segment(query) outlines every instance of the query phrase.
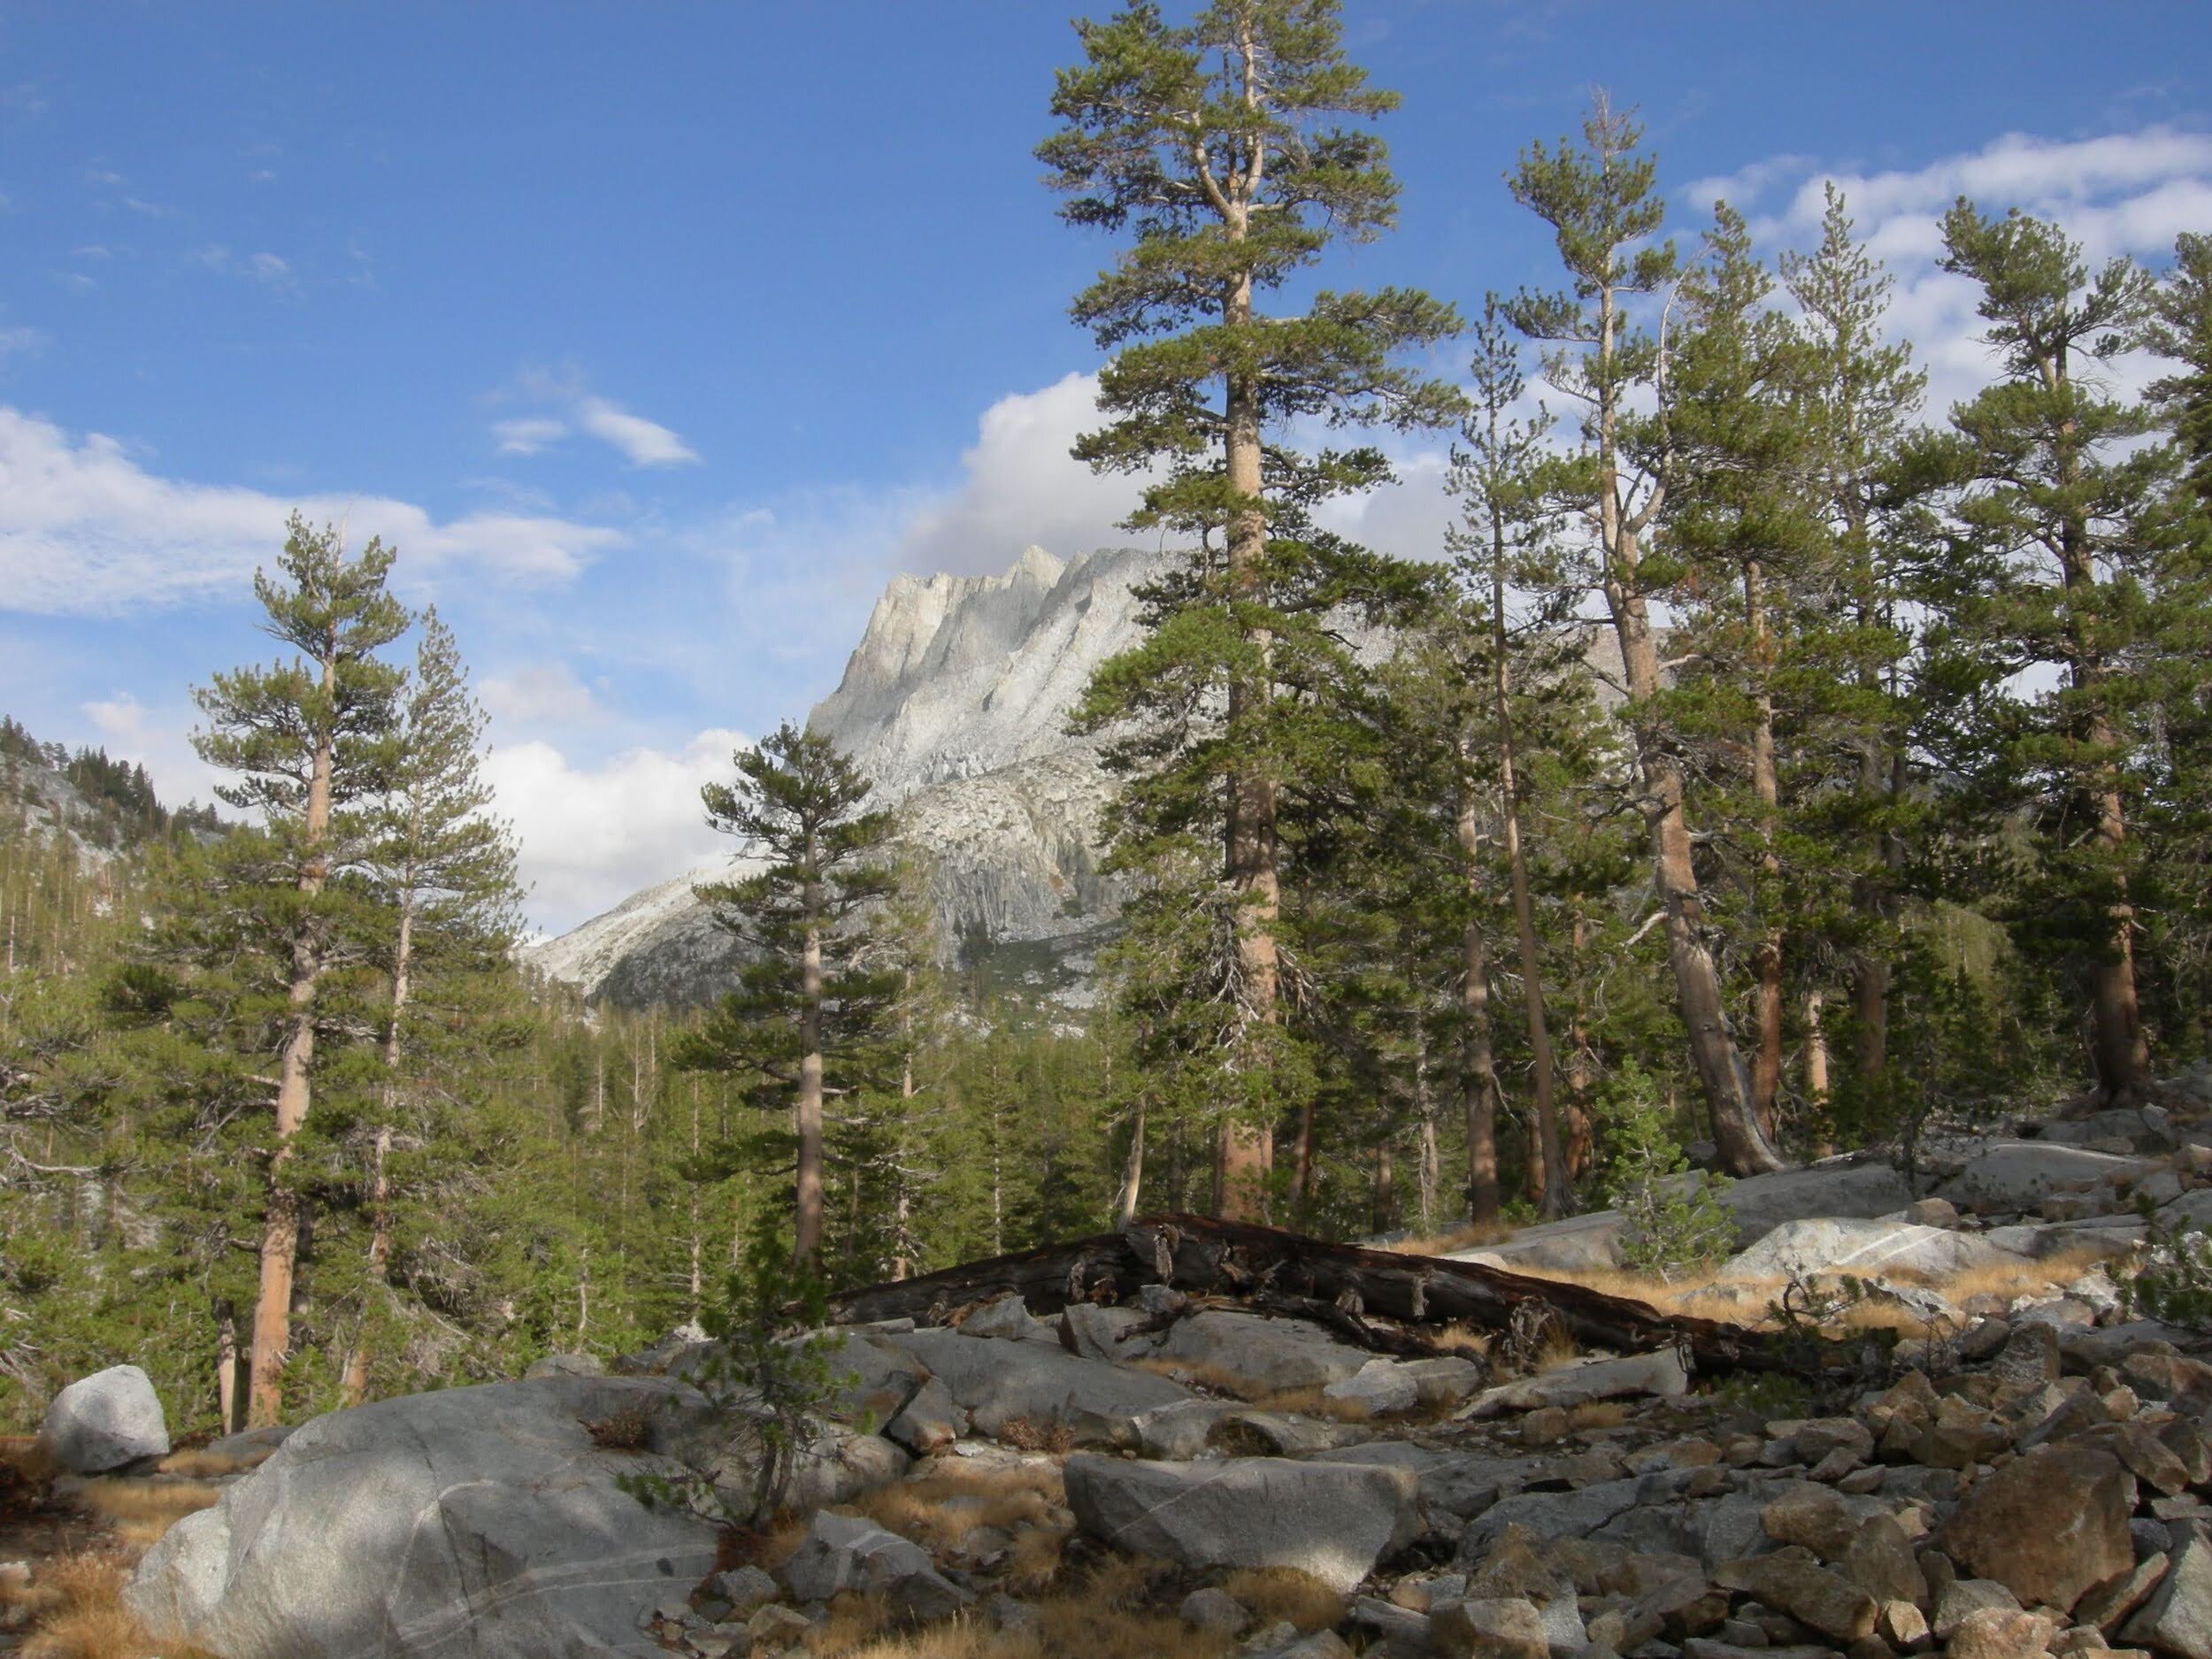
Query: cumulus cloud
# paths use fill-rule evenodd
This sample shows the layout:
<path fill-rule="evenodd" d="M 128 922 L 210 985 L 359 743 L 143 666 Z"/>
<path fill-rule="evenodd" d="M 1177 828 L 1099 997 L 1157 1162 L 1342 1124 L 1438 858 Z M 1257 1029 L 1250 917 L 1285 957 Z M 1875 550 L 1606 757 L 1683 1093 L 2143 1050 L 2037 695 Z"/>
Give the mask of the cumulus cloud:
<path fill-rule="evenodd" d="M 982 413 L 974 442 L 963 452 L 960 480 L 952 490 L 914 503 L 899 538 L 898 566 L 919 573 L 1002 571 L 1029 543 L 1040 544 L 1062 556 L 1102 546 L 1127 544 L 1134 538 L 1118 525 L 1138 503 L 1142 480 L 1125 474 L 1096 474 L 1068 453 L 1077 435 L 1099 425 L 1096 376 L 1072 373 L 1041 390 L 1002 396 Z"/>
<path fill-rule="evenodd" d="M 511 674 L 486 679 L 480 687 L 480 700 L 494 722 L 511 727 L 533 726 L 570 726 L 601 718 L 602 712 L 592 692 L 565 663 L 527 665 Z"/>
<path fill-rule="evenodd" d="M 483 511 L 441 522 L 418 505 L 385 497 L 324 495 L 289 499 L 238 487 L 208 486 L 165 478 L 141 466 L 116 440 L 96 433 L 75 437 L 51 423 L 0 405 L 0 608 L 37 615 L 108 616 L 134 608 L 236 596 L 253 569 L 268 562 L 295 508 L 314 522 L 342 522 L 357 541 L 379 534 L 401 550 L 400 580 L 408 586 L 428 587 L 447 572 L 465 571 L 507 584 L 543 587 L 568 581 L 595 557 L 627 543 L 621 531 L 544 516 Z"/>
<path fill-rule="evenodd" d="M 564 931 L 613 906 L 641 887 L 663 881 L 734 848 L 729 840 L 707 827 L 699 793 L 703 783 L 733 777 L 732 755 L 750 741 L 739 732 L 714 727 L 699 733 L 676 752 L 637 747 L 594 764 L 577 764 L 550 742 L 535 741 L 495 749 L 483 769 L 497 796 L 499 812 L 512 822 L 519 842 L 521 873 L 530 890 L 526 910 L 534 927 L 552 933 Z"/>

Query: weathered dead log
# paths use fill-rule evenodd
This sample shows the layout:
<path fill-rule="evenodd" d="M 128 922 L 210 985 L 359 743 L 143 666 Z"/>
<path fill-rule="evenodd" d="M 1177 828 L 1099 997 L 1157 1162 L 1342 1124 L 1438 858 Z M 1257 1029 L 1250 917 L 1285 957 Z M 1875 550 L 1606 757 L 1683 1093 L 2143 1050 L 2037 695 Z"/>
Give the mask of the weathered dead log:
<path fill-rule="evenodd" d="M 1179 1215 L 1144 1217 L 1121 1233 L 1097 1235 L 843 1293 L 831 1300 L 832 1321 L 846 1325 L 905 1317 L 933 1323 L 989 1296 L 1018 1291 L 1033 1313 L 1050 1314 L 1074 1300 L 1118 1302 L 1132 1298 L 1147 1284 L 1165 1284 L 1192 1295 L 1231 1297 L 1267 1311 L 1323 1319 L 1339 1333 L 1378 1351 L 1407 1354 L 1428 1350 L 1417 1328 L 1453 1325 L 1503 1332 L 1521 1305 L 1538 1301 L 1551 1308 L 1566 1331 L 1585 1346 L 1633 1352 L 1679 1345 L 1690 1353 L 1701 1371 L 1779 1371 L 1803 1373 L 1845 1369 L 1856 1362 L 1859 1347 L 1661 1312 L 1642 1302 L 1568 1281 L 1537 1278 L 1472 1263 L 1398 1254 L 1322 1241 L 1265 1226 Z"/>

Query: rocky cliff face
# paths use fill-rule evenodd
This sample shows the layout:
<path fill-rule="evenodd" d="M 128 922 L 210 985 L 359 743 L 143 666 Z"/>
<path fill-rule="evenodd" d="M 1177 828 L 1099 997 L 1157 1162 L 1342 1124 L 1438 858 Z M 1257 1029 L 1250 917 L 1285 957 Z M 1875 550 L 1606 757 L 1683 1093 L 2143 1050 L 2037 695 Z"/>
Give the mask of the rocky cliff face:
<path fill-rule="evenodd" d="M 879 798 L 900 808 L 903 836 L 926 857 L 938 912 L 951 935 L 988 940 L 1011 975 L 1037 991 L 1067 991 L 1079 983 L 1084 958 L 1120 896 L 1095 867 L 1100 815 L 1108 792 L 1093 741 L 1068 735 L 1065 718 L 1097 665 L 1141 638 L 1132 587 L 1161 572 L 1169 556 L 1134 549 L 1099 550 L 1063 562 L 1033 547 L 999 577 L 895 577 L 876 605 L 838 687 L 810 713 L 810 726 L 833 736 L 876 782 Z M 692 895 L 692 882 L 721 874 L 718 864 L 659 884 L 529 954 L 534 968 L 625 1006 L 705 1001 L 727 984 L 733 944 Z"/>

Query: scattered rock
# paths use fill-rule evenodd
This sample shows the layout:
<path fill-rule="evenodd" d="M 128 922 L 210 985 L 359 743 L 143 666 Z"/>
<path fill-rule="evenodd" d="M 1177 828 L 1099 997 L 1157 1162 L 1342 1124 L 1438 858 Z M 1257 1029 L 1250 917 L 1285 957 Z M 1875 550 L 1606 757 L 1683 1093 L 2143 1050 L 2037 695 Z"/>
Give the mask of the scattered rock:
<path fill-rule="evenodd" d="M 1967 1616 L 1949 1637 L 1945 1648 L 1947 1659 L 2036 1659 L 2043 1654 L 2055 1627 L 2050 1618 L 2031 1612 L 1984 1608 Z"/>
<path fill-rule="evenodd" d="M 1406 1469 L 1255 1457 L 1194 1463 L 1128 1462 L 1077 1454 L 1063 1468 L 1068 1502 L 1084 1532 L 1112 1547 L 1198 1568 L 1284 1567 L 1297 1569 L 1341 1592 L 1357 1585 L 1384 1555 L 1408 1542 L 1420 1531 L 1417 1479 Z"/>
<path fill-rule="evenodd" d="M 1357 1409 L 1369 1418 L 1402 1414 L 1415 1409 L 1421 1402 L 1418 1383 L 1398 1361 L 1378 1359 L 1369 1362 L 1352 1376 L 1327 1385 L 1323 1391 L 1325 1397 Z"/>
<path fill-rule="evenodd" d="M 1237 1311 L 1209 1309 L 1176 1322 L 1156 1351 L 1161 1356 L 1183 1362 L 1250 1398 L 1328 1385 L 1356 1374 L 1371 1357 L 1367 1352 L 1341 1342 L 1310 1323 Z"/>
<path fill-rule="evenodd" d="M 1447 1659 L 1549 1659 L 1550 1646 L 1543 1621 L 1536 1606 L 1522 1597 L 1451 1601 L 1432 1611 L 1429 1621 L 1432 1644 Z"/>
<path fill-rule="evenodd" d="M 1509 1411 L 1570 1405 L 1606 1399 L 1640 1395 L 1677 1397 L 1687 1392 L 1689 1371 L 1678 1353 L 1671 1348 L 1647 1355 L 1574 1363 L 1479 1394 L 1460 1415 L 1466 1419 L 1483 1419 Z"/>
<path fill-rule="evenodd" d="M 971 1337 L 1057 1343 L 1061 1340 L 1056 1331 L 1034 1318 L 1028 1311 L 1023 1297 L 1017 1292 L 1009 1292 L 975 1308 L 958 1322 L 957 1330 Z"/>
<path fill-rule="evenodd" d="M 1153 1407 L 1193 1397 L 1187 1388 L 1148 1372 L 1079 1357 L 1051 1343 L 987 1339 L 931 1328 L 887 1339 L 917 1358 L 969 1416 L 975 1432 L 995 1437 L 1017 1417 L 1037 1426 L 1072 1424 L 1079 1417 L 1109 1426 Z"/>
<path fill-rule="evenodd" d="M 825 1601 L 845 1591 L 881 1595 L 898 1616 L 916 1622 L 944 1617 L 972 1602 L 973 1595 L 939 1575 L 926 1550 L 872 1522 L 825 1511 L 816 1514 L 801 1544 L 780 1571 L 783 1583 L 797 1601 Z"/>
<path fill-rule="evenodd" d="M 941 1382 L 932 1376 L 886 1425 L 883 1434 L 918 1457 L 926 1455 L 951 1444 L 969 1432 L 971 1419 Z"/>
<path fill-rule="evenodd" d="M 1974 1483 L 1943 1532 L 1943 1549 L 1967 1571 L 2003 1583 L 2022 1601 L 2070 1610 L 2087 1588 L 2128 1573 L 2135 1561 L 2127 1525 L 2136 1496 L 2134 1480 L 2109 1453 L 2059 1443 L 2030 1453 Z"/>
<path fill-rule="evenodd" d="M 122 1467 L 143 1458 L 162 1456 L 171 1449 L 163 1409 L 146 1373 L 136 1365 L 123 1364 L 104 1370 L 68 1385 L 57 1394 L 45 1413 L 37 1437 L 38 1447 L 58 1467 L 72 1474 L 96 1475 Z"/>
<path fill-rule="evenodd" d="M 1210 1586 L 1195 1590 L 1184 1599 L 1178 1611 L 1184 1624 L 1199 1632 L 1233 1639 L 1241 1635 L 1251 1623 L 1251 1615 L 1242 1603 L 1223 1589 Z"/>
<path fill-rule="evenodd" d="M 2123 1639 L 2186 1659 L 2212 1659 L 2212 1545 L 2193 1535 L 2171 1554 L 2169 1569 L 2144 1607 L 2121 1627 Z"/>
<path fill-rule="evenodd" d="M 1745 1592 L 1824 1635 L 1847 1643 L 1872 1632 L 1878 1608 L 1871 1596 L 1843 1576 L 1822 1567 L 1809 1550 L 1790 1547 L 1772 1555 L 1725 1563 L 1715 1571 L 1715 1580 L 1725 1587 Z"/>
<path fill-rule="evenodd" d="M 681 1512 L 648 1509 L 616 1485 L 616 1477 L 673 1468 L 657 1451 L 672 1426 L 709 1409 L 695 1391 L 658 1379 L 566 1377 L 430 1392 L 334 1412 L 303 1425 L 250 1477 L 228 1487 L 216 1506 L 181 1519 L 142 1558 L 123 1597 L 154 1640 L 243 1659 L 356 1659 L 363 1654 L 438 1651 L 442 1659 L 538 1659 L 549 1653 L 634 1647 L 638 1607 L 696 1582 L 715 1566 L 716 1529 Z M 596 1447 L 584 1425 L 639 1410 L 650 1427 L 647 1445 L 632 1451 Z"/>
<path fill-rule="evenodd" d="M 525 1380 L 557 1376 L 596 1376 L 605 1374 L 605 1365 L 597 1356 L 586 1353 L 560 1353 L 547 1355 L 532 1363 L 522 1374 Z"/>

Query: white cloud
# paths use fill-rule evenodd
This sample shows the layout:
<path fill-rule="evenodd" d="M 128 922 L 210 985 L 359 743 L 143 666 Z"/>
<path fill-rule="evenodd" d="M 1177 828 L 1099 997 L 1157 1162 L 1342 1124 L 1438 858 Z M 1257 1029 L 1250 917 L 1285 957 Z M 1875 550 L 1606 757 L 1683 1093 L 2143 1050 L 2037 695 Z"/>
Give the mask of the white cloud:
<path fill-rule="evenodd" d="M 1777 157 L 1691 188 L 1693 197 L 1709 186 L 1753 216 L 1753 233 L 1765 248 L 1809 248 L 1817 237 L 1828 184 L 1840 189 L 1857 232 L 1897 281 L 1888 326 L 1892 337 L 1911 339 L 1929 375 L 1926 417 L 1936 421 L 1989 381 L 1993 366 L 1975 309 L 1978 291 L 1970 281 L 1937 268 L 1943 251 L 1940 218 L 1961 195 L 1993 216 L 2015 207 L 2055 223 L 2080 242 L 2090 266 L 2123 253 L 2162 265 L 2178 232 L 2212 224 L 2212 135 L 2154 127 L 2081 140 L 2047 140 L 2017 133 L 2006 134 L 1971 152 L 1941 157 L 1917 168 L 1867 173 L 1847 166 L 1824 168 L 1802 157 Z M 2117 377 L 2124 383 L 2141 378 L 2142 365 L 2130 365 Z M 1757 217 L 1761 201 L 1787 192 Z"/>
<path fill-rule="evenodd" d="M 707 827 L 699 792 L 704 782 L 734 777 L 731 755 L 749 741 L 739 732 L 717 727 L 698 733 L 679 752 L 635 748 L 594 764 L 576 764 L 550 742 L 531 741 L 495 749 L 484 765 L 485 775 L 497 794 L 497 810 L 513 824 L 521 848 L 521 873 L 531 890 L 526 908 L 534 926 L 554 933 L 566 930 L 635 892 L 733 849 L 732 841 Z"/>
<path fill-rule="evenodd" d="M 592 690 L 582 683 L 565 663 L 531 664 L 511 674 L 486 679 L 480 688 L 480 701 L 495 722 L 513 726 L 571 726 L 602 717 Z"/>
<path fill-rule="evenodd" d="M 546 418 L 521 418 L 495 422 L 492 429 L 499 454 L 526 456 L 534 454 L 566 434 L 568 428 L 563 421 Z"/>
<path fill-rule="evenodd" d="M 636 468 L 663 468 L 696 464 L 701 457 L 672 428 L 629 411 L 610 399 L 588 392 L 580 375 L 572 370 L 560 374 L 532 368 L 518 374 L 510 387 L 489 395 L 486 401 L 495 404 L 516 400 L 541 406 L 538 413 L 495 420 L 491 428 L 498 454 L 532 456 L 576 431 L 605 443 Z"/>
<path fill-rule="evenodd" d="M 164 478 L 143 469 L 116 440 L 96 433 L 75 438 L 51 423 L 0 405 L 0 608 L 42 615 L 112 615 L 135 607 L 239 597 L 252 570 L 268 563 L 281 542 L 287 517 L 295 508 L 313 522 L 341 522 L 357 542 L 378 534 L 400 549 L 399 580 L 419 588 L 450 571 L 467 570 L 504 583 L 541 587 L 571 580 L 594 557 L 628 542 L 621 531 L 549 517 L 484 511 L 440 522 L 416 504 L 382 497 L 328 495 L 289 499 L 238 487 L 206 486 Z"/>
<path fill-rule="evenodd" d="M 36 350 L 44 345 L 46 338 L 42 332 L 34 327 L 19 326 L 0 327 L 0 361 L 12 356 Z"/>
<path fill-rule="evenodd" d="M 159 710 L 150 710 L 131 693 L 119 690 L 107 698 L 88 701 L 80 706 L 100 736 L 98 745 L 112 758 L 145 766 L 164 804 L 174 807 L 191 802 L 216 803 L 216 786 L 224 775 L 201 760 L 191 747 L 188 733 L 194 724 L 193 714 L 183 705 Z"/>
<path fill-rule="evenodd" d="M 573 409 L 578 426 L 619 451 L 636 467 L 662 467 L 695 463 L 700 458 L 672 429 L 628 412 L 603 398 L 589 396 L 580 399 Z"/>
<path fill-rule="evenodd" d="M 956 488 L 913 505 L 898 538 L 898 567 L 920 573 L 1000 572 L 1032 542 L 1061 555 L 1141 540 L 1118 525 L 1137 504 L 1143 483 L 1129 474 L 1097 474 L 1068 453 L 1076 436 L 1100 425 L 1096 376 L 1072 373 L 1038 391 L 1004 396 L 985 411 L 979 422 L 976 441 L 961 455 L 962 477 Z"/>

